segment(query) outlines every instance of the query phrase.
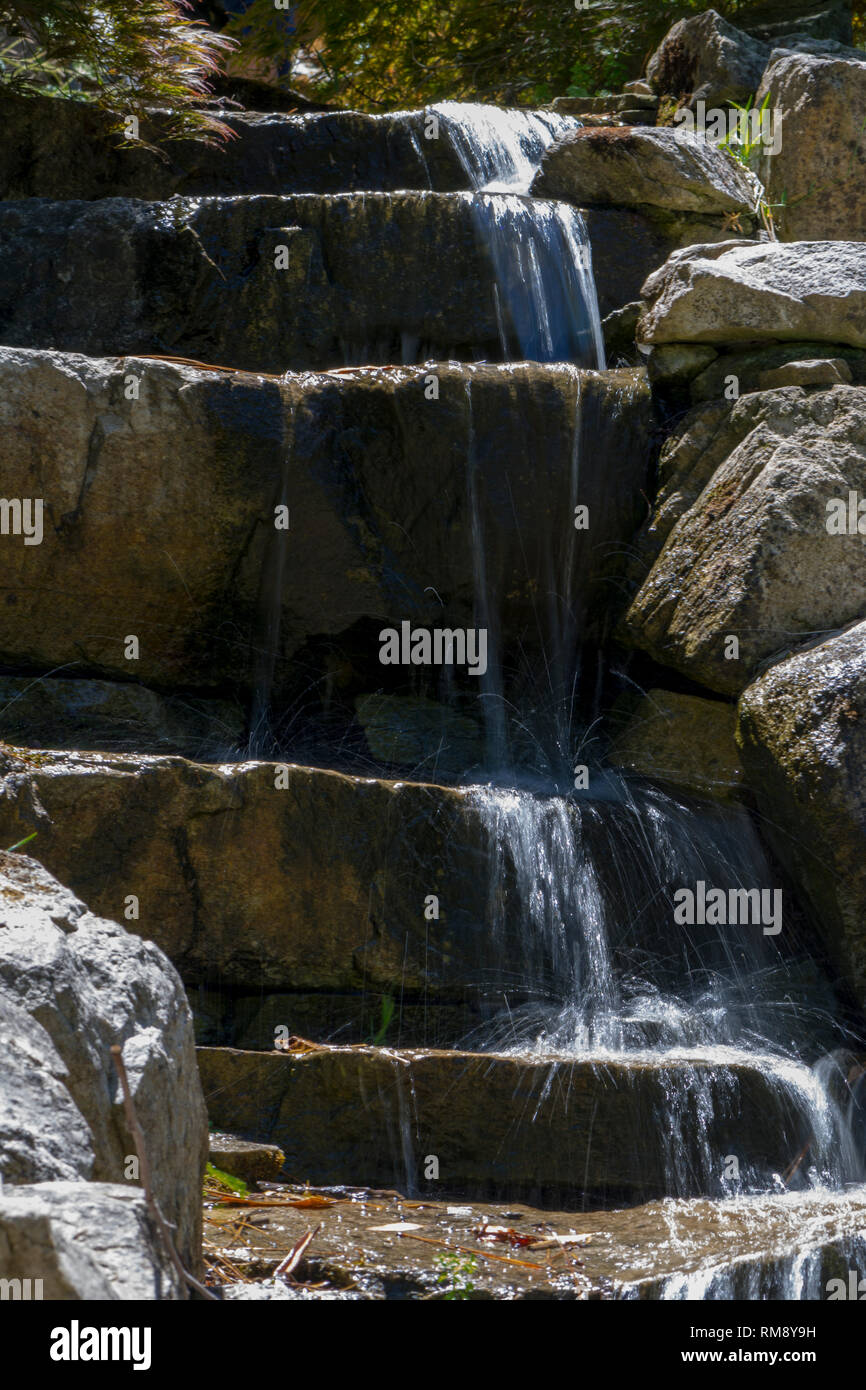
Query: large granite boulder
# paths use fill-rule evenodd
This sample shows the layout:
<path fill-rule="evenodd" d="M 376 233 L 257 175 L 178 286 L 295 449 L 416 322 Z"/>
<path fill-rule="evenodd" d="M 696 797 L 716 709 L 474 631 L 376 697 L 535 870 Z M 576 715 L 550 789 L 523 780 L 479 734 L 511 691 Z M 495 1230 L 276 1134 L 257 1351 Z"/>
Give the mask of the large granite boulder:
<path fill-rule="evenodd" d="M 160 1301 L 186 1298 L 186 1292 L 154 1226 L 139 1188 L 103 1182 L 48 1181 L 5 1189 L 0 1195 L 0 1278 L 15 1290 L 10 1296 L 58 1301 Z"/>
<path fill-rule="evenodd" d="M 836 238 L 848 242 L 866 238 L 866 52 L 845 57 L 796 54 L 775 51 L 765 73 L 755 102 L 760 105 L 766 97 L 781 123 L 781 148 L 761 158 L 760 169 L 770 203 L 774 204 L 780 238 L 788 242 Z"/>
<path fill-rule="evenodd" d="M 641 551 L 648 572 L 626 616 L 625 626 L 633 641 L 660 661 L 719 693 L 738 694 L 754 677 L 763 662 L 866 613 L 866 535 L 833 533 L 829 504 L 836 498 L 847 508 L 850 490 L 866 497 L 866 390 L 842 385 L 808 394 L 796 387 L 745 396 L 733 403 L 717 402 L 695 408 L 682 420 L 664 449 L 656 509 L 642 536 Z"/>
<path fill-rule="evenodd" d="M 758 180 L 726 152 L 699 135 L 672 128 L 589 128 L 576 131 L 556 142 L 546 152 L 532 186 L 532 193 L 542 197 L 567 199 L 582 206 L 652 207 L 668 211 L 702 214 L 753 214 L 761 191 Z"/>
<path fill-rule="evenodd" d="M 840 975 L 866 1005 L 866 777 L 866 623 L 860 622 L 811 646 L 772 667 L 744 692 L 740 700 L 738 737 L 749 780 L 775 850 L 811 904 L 815 924 L 823 936 Z"/>
<path fill-rule="evenodd" d="M 199 1268 L 201 1223 L 200 1186 L 206 1153 L 207 1126 L 195 1062 L 190 1012 L 178 975 L 156 946 L 95 915 L 35 861 L 21 854 L 0 854 L 0 1017 L 11 1061 L 0 1082 L 3 1093 L 0 1127 L 0 1174 L 14 1185 L 73 1179 L 117 1184 L 130 1180 L 128 1158 L 135 1153 L 110 1052 L 112 1045 L 120 1044 L 153 1173 L 154 1191 L 167 1219 L 176 1225 L 178 1246 L 190 1269 Z"/>
<path fill-rule="evenodd" d="M 789 11 L 787 23 L 781 26 L 772 22 L 752 24 L 744 14 L 746 28 L 737 27 L 711 9 L 675 23 L 647 62 L 647 79 L 657 92 L 679 98 L 688 98 L 692 106 L 701 98 L 709 108 L 746 102 L 758 89 L 768 63 L 775 50 L 856 57 L 858 51 L 846 46 L 851 42 L 850 19 L 847 27 L 805 22 L 801 28 L 795 11 Z"/>
<path fill-rule="evenodd" d="M 866 346 L 866 261 L 861 244 L 855 241 L 826 241 L 754 244 L 733 241 L 677 251 L 647 281 L 642 290 L 648 306 L 636 329 L 639 343 L 743 343 L 761 339 L 827 342 L 861 348 Z"/>

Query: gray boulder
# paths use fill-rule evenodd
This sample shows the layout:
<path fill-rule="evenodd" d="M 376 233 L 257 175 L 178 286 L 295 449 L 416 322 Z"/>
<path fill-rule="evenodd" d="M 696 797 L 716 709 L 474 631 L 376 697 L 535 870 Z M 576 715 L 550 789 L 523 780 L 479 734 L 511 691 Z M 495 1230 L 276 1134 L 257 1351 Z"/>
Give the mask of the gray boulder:
<path fill-rule="evenodd" d="M 669 127 L 645 128 L 613 127 L 609 128 L 584 128 L 568 135 L 548 148 L 532 186 L 533 195 L 551 198 L 566 199 L 583 206 L 653 207 L 669 211 L 720 215 L 738 212 L 746 216 L 753 214 L 762 192 L 758 179 L 723 150 L 700 135 Z"/>
<path fill-rule="evenodd" d="M 827 342 L 866 347 L 866 257 L 861 244 L 853 241 L 826 241 L 758 244 L 730 241 L 678 250 L 646 281 L 642 292 L 648 306 L 637 327 L 638 341 L 646 344 L 684 342 L 720 344 L 764 339 Z"/>
<path fill-rule="evenodd" d="M 738 694 L 756 675 L 761 663 L 866 613 L 866 534 L 833 534 L 827 529 L 831 499 L 847 500 L 851 489 L 866 497 L 866 390 L 839 386 L 809 394 L 797 388 L 748 395 L 733 404 L 715 403 L 692 410 L 667 444 L 662 461 L 660 494 L 640 546 L 648 572 L 626 616 L 625 626 L 633 641 L 660 661 L 719 693 Z"/>
<path fill-rule="evenodd" d="M 862 772 L 866 758 L 866 623 L 861 622 L 776 664 L 745 691 L 740 701 L 738 737 L 748 777 L 776 852 L 813 907 L 813 917 L 842 976 L 866 1005 L 866 783 Z"/>
<path fill-rule="evenodd" d="M 190 1012 L 180 979 L 159 948 L 94 915 L 40 865 L 22 854 L 0 854 L 0 1001 L 5 1029 L 14 1029 L 24 1014 L 33 1024 L 22 1028 L 11 1077 L 2 1084 L 14 1089 L 4 1105 L 0 1174 L 18 1184 L 73 1177 L 100 1182 L 125 1182 L 135 1147 L 128 1129 L 109 1048 L 120 1044 L 151 1165 L 155 1192 L 166 1218 L 176 1225 L 178 1247 L 189 1268 L 199 1268 L 201 1220 L 200 1186 L 207 1148 L 207 1122 L 196 1065 Z M 41 1045 L 46 1048 L 40 1064 L 27 1055 Z"/>
<path fill-rule="evenodd" d="M 780 237 L 787 241 L 807 241 L 832 237 L 843 241 L 866 240 L 866 53 L 849 53 L 845 56 L 812 56 L 775 51 L 765 73 L 755 102 L 760 105 L 766 96 L 781 122 L 781 148 L 771 155 L 764 153 L 759 166 L 769 201 L 777 206 L 775 212 Z"/>
<path fill-rule="evenodd" d="M 0 1193 L 0 1279 L 8 1281 L 6 1297 L 17 1299 L 41 1298 L 47 1301 L 149 1301 L 185 1298 L 176 1273 L 150 1220 L 142 1193 L 137 1189 L 117 1184 L 54 1181 L 8 1189 Z"/>

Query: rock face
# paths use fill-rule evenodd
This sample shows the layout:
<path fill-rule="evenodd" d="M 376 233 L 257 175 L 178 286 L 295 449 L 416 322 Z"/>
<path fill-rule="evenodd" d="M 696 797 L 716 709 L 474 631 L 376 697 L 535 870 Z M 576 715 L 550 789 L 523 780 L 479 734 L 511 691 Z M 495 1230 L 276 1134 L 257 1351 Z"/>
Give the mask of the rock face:
<path fill-rule="evenodd" d="M 92 105 L 84 102 L 5 94 L 0 97 L 0 118 L 5 136 L 0 157 L 0 198 L 97 199 L 107 197 L 130 197 L 158 201 L 174 195 L 332 193 L 360 190 L 433 189 L 452 192 L 471 186 L 454 146 L 446 138 L 424 139 L 424 111 L 373 116 L 349 111 L 299 115 L 226 111 L 221 118 L 231 137 L 222 144 L 208 146 L 196 141 L 161 141 L 165 118 L 155 111 L 141 126 L 141 140 L 162 146 L 159 151 L 121 144 L 118 136 L 107 133 L 105 117 Z"/>
<path fill-rule="evenodd" d="M 98 354 L 171 353 L 209 363 L 270 373 L 372 363 L 536 357 L 519 338 L 527 288 L 516 285 L 514 261 L 528 239 L 554 276 L 564 231 L 548 243 L 543 204 L 536 202 L 531 219 L 518 196 L 402 192 L 320 195 L 178 198 L 158 203 L 111 197 L 94 202 L 32 200 L 0 204 L 0 336 L 7 345 Z M 544 360 L 595 360 L 579 329 L 567 326 Z M 499 282 L 486 231 L 491 220 L 500 228 L 497 250 L 507 261 Z M 500 215 L 510 211 L 515 221 L 511 233 Z M 548 223 L 558 222 L 557 208 L 549 207 Z"/>
<path fill-rule="evenodd" d="M 694 247 L 672 253 L 665 265 L 648 278 L 642 292 L 649 306 L 637 327 L 638 340 L 645 343 L 736 343 L 764 338 L 838 343 L 860 348 L 866 346 L 866 263 L 860 243 L 851 241 L 819 241 L 811 242 L 748 244 L 733 242 Z"/>
<path fill-rule="evenodd" d="M 843 978 L 866 1004 L 866 867 L 863 850 L 866 827 L 866 794 L 862 773 L 866 750 L 866 624 L 862 622 L 775 665 L 744 692 L 739 705 L 739 740 L 747 772 L 777 852 L 812 904 L 815 921 Z"/>
<path fill-rule="evenodd" d="M 120 1043 L 153 1172 L 154 1189 L 165 1216 L 176 1225 L 178 1246 L 191 1269 L 200 1263 L 200 1181 L 205 1157 L 207 1126 L 195 1064 L 190 1014 L 179 978 L 157 947 L 94 915 L 39 864 L 20 854 L 0 856 L 0 1008 L 13 1064 L 2 1080 L 5 1094 L 0 1125 L 0 1173 L 12 1184 L 74 1179 L 103 1183 L 124 1182 L 127 1156 L 136 1152 L 127 1128 L 109 1048 Z"/>
<path fill-rule="evenodd" d="M 31 498 L 37 476 L 44 503 L 44 536 L 37 546 L 10 535 L 4 541 L 6 600 L 0 607 L 0 660 L 11 669 L 118 678 L 212 697 L 234 690 L 246 707 L 256 689 L 299 700 L 313 718 L 318 703 L 340 704 L 352 722 L 357 697 L 395 689 L 410 673 L 381 665 L 379 632 L 407 620 L 416 626 L 475 628 L 477 568 L 474 525 L 485 535 L 488 580 L 502 596 L 495 619 L 504 652 L 536 648 L 548 614 L 539 610 L 537 579 L 573 555 L 575 606 L 586 637 L 604 630 L 623 551 L 639 518 L 649 459 L 652 411 L 644 372 L 580 373 L 568 366 L 477 367 L 469 380 L 458 366 L 437 367 L 438 398 L 430 399 L 426 369 L 304 375 L 280 382 L 153 361 L 103 360 L 0 348 L 0 463 L 8 496 Z M 133 685 L 108 688 L 65 684 L 13 688 L 1 726 L 14 741 L 48 743 L 45 726 L 57 719 L 63 742 L 81 725 L 75 711 L 84 696 L 91 738 L 122 733 L 127 719 L 139 737 L 177 738 L 174 750 L 198 755 L 195 701 L 162 704 Z M 581 459 L 579 501 L 589 507 L 588 531 L 572 530 L 571 465 Z M 230 746 L 238 714 L 210 704 L 217 730 Z M 289 503 L 289 531 L 275 529 L 276 506 Z M 138 658 L 127 659 L 129 634 L 138 637 Z M 427 698 L 439 697 L 435 673 L 428 676 Z"/>
<path fill-rule="evenodd" d="M 757 179 L 721 149 L 697 135 L 667 127 L 637 129 L 625 128 L 584 128 L 566 136 L 547 150 L 532 186 L 532 194 L 547 198 L 563 198 L 584 206 L 638 207 L 644 205 L 668 211 L 715 215 L 737 212 L 747 217 L 753 214 L 761 191 Z"/>
<path fill-rule="evenodd" d="M 850 241 L 866 239 L 866 194 L 863 189 L 866 172 L 866 53 L 848 58 L 784 53 L 775 53 L 765 72 L 755 103 L 760 106 L 765 97 L 781 117 L 781 150 L 761 160 L 761 173 L 770 203 L 786 203 L 778 210 L 779 234 L 785 241 L 806 241 L 828 238 Z"/>
<path fill-rule="evenodd" d="M 163 697 L 137 683 L 77 679 L 0 676 L 0 739 L 34 748 L 45 746 L 86 750 L 127 750 L 148 753 L 171 753 L 203 761 L 218 761 L 235 752 L 245 739 L 246 717 L 238 703 L 178 696 Z"/>
<path fill-rule="evenodd" d="M 849 490 L 866 491 L 866 391 L 842 386 L 808 395 L 797 388 L 747 396 L 730 406 L 720 402 L 693 410 L 666 445 L 656 512 L 643 537 L 643 556 L 652 567 L 626 617 L 626 627 L 635 642 L 661 662 L 721 693 L 738 694 L 756 673 L 760 664 L 818 633 L 840 626 L 866 611 L 863 561 L 866 538 L 860 534 L 833 534 L 828 528 L 832 499 L 841 499 L 847 512 Z M 737 638 L 738 654 L 732 659 L 727 638 Z"/>
<path fill-rule="evenodd" d="M 736 717 L 734 708 L 726 703 L 659 689 L 651 689 L 640 701 L 627 726 L 614 742 L 608 758 L 613 765 L 658 781 L 667 782 L 699 794 L 727 798 L 736 795 L 742 784 L 741 761 L 734 740 Z"/>
<path fill-rule="evenodd" d="M 21 1296 L 56 1301 L 147 1301 L 185 1298 L 186 1293 L 153 1227 L 141 1191 L 121 1184 L 53 1181 L 6 1189 L 0 1196 L 0 1280 L 29 1282 L 29 1294 L 22 1287 Z"/>
<path fill-rule="evenodd" d="M 780 1162 L 799 1122 L 758 1067 L 735 1065 L 714 1071 L 710 1063 L 544 1060 L 450 1051 L 392 1052 L 363 1048 L 323 1048 L 295 1056 L 205 1048 L 198 1051 L 202 1082 L 212 1120 L 221 1128 L 276 1142 L 285 1153 L 288 1174 L 317 1184 L 352 1183 L 436 1194 L 444 1190 L 474 1197 L 574 1200 L 580 1193 L 606 1194 L 609 1201 L 716 1191 L 717 1179 L 694 1148 L 685 1166 L 673 1158 L 663 1114 L 671 1095 L 730 1090 L 740 1099 L 724 1119 L 721 1105 L 710 1122 L 706 1152 L 736 1153 L 757 1166 Z M 425 1183 L 423 1167 L 431 1154 L 439 1159 L 438 1179 Z M 527 1112 L 535 1116 L 532 1124 L 517 1123 Z"/>

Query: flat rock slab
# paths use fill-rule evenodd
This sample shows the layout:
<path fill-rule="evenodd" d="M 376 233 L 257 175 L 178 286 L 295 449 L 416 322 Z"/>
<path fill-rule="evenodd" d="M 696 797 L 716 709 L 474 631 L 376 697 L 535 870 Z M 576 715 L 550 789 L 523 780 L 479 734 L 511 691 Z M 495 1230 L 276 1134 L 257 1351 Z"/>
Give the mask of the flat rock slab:
<path fill-rule="evenodd" d="M 547 198 L 563 198 L 584 206 L 654 207 L 665 211 L 722 215 L 736 213 L 752 217 L 762 190 L 757 178 L 724 151 L 702 137 L 673 127 L 644 128 L 583 128 L 562 138 L 547 150 L 531 187 L 534 195 Z"/>
<path fill-rule="evenodd" d="M 0 347 L 0 460 L 7 497 L 32 498 L 37 475 L 45 509 L 41 544 L 5 536 L 0 657 L 7 668 L 57 673 L 58 683 L 11 689 L 0 732 L 12 741 L 48 743 L 46 724 L 76 731 L 75 706 L 86 706 L 88 727 L 104 748 L 139 737 L 148 752 L 156 739 L 174 741 L 173 751 L 202 756 L 209 751 L 195 703 L 161 700 L 130 681 L 209 696 L 233 688 L 243 701 L 264 684 L 311 712 L 318 700 L 344 700 L 347 720 L 355 719 L 355 699 L 382 689 L 379 633 L 385 626 L 476 627 L 476 519 L 485 537 L 487 563 L 497 582 L 499 628 L 505 651 L 536 650 L 550 607 L 537 584 L 573 548 L 574 619 L 586 640 L 604 630 L 625 548 L 639 519 L 650 456 L 652 410 L 644 372 L 583 373 L 564 365 L 437 366 L 438 398 L 429 399 L 429 369 L 352 370 L 280 380 L 141 359 L 99 359 Z M 230 747 L 238 713 L 210 704 L 212 733 Z M 85 673 L 131 682 L 100 689 L 68 680 L 83 665 Z M 589 506 L 589 530 L 575 532 L 573 510 L 575 500 Z M 289 530 L 275 530 L 276 505 L 289 505 Z M 573 458 L 580 458 L 580 494 L 572 499 Z M 129 633 L 140 641 L 136 660 L 126 659 Z M 438 668 L 429 675 L 428 694 L 438 697 Z"/>
<path fill-rule="evenodd" d="M 199 1066 L 211 1120 L 216 1126 L 278 1144 L 286 1156 L 286 1171 L 299 1181 L 372 1185 L 437 1195 L 439 1190 L 474 1197 L 574 1200 L 583 1193 L 633 1200 L 687 1189 L 681 1195 L 721 1191 L 722 1154 L 737 1153 L 752 1168 L 787 1166 L 798 1122 L 761 1068 L 736 1062 L 722 1067 L 709 1061 L 526 1059 L 493 1054 L 324 1047 L 298 1054 L 256 1053 L 216 1048 L 199 1049 Z M 688 1094 L 702 1094 L 707 1128 L 701 1139 L 684 1123 L 681 1139 L 689 1151 L 685 1164 L 670 1134 L 669 1106 L 686 1103 Z M 438 1160 L 438 1179 L 430 1178 L 430 1158 Z"/>
<path fill-rule="evenodd" d="M 469 187 L 468 175 L 448 138 L 424 139 L 424 111 L 391 113 L 380 116 L 348 111 L 293 115 L 227 111 L 220 116 L 230 138 L 210 146 L 196 141 L 168 141 L 157 151 L 120 142 L 120 137 L 109 133 L 104 115 L 90 103 L 4 94 L 0 99 L 0 119 L 5 135 L 0 158 L 0 198 L 92 199 L 127 196 L 157 201 L 174 195 L 327 193 L 411 189 L 461 190 Z M 159 146 L 166 120 L 155 112 L 140 127 L 141 140 Z"/>
<path fill-rule="evenodd" d="M 284 1153 L 275 1145 L 269 1145 L 243 1140 L 229 1134 L 211 1133 L 209 1137 L 209 1162 L 219 1170 L 239 1179 L 252 1188 L 258 1182 L 272 1181 L 279 1177 L 285 1161 Z"/>
<path fill-rule="evenodd" d="M 6 1189 L 0 1195 L 0 1280 L 22 1281 L 22 1296 L 53 1301 L 162 1301 L 186 1298 L 174 1268 L 155 1231 L 141 1190 L 117 1183 L 53 1181 Z"/>
<path fill-rule="evenodd" d="M 700 1198 L 650 1203 L 625 1210 L 579 1211 L 534 1208 L 521 1202 L 451 1202 L 430 1197 L 418 1200 L 374 1190 L 316 1189 L 318 1231 L 297 1274 L 302 1286 L 295 1290 L 272 1277 L 277 1263 L 310 1228 L 310 1210 L 285 1206 L 267 1207 L 267 1231 L 247 1230 L 241 1243 L 236 1233 L 236 1211 L 214 1207 L 206 1213 L 205 1228 L 210 1256 L 223 1254 L 252 1282 L 223 1285 L 227 1299 L 337 1298 L 406 1300 L 453 1297 L 480 1300 L 666 1299 L 671 1298 L 826 1299 L 828 1279 L 863 1268 L 866 1195 L 862 1188 L 835 1195 L 824 1191 L 710 1202 Z M 310 1189 L 279 1186 L 275 1197 L 303 1201 Z"/>
<path fill-rule="evenodd" d="M 637 328 L 638 341 L 646 343 L 731 343 L 770 339 L 841 343 L 858 348 L 866 346 L 866 261 L 861 243 L 854 241 L 815 241 L 809 242 L 747 244 L 730 242 L 675 251 L 664 265 L 647 280 L 642 291 L 648 307 Z"/>
<path fill-rule="evenodd" d="M 545 224 L 568 216 L 570 232 L 577 214 L 535 201 L 530 208 L 517 196 L 460 193 L 402 192 L 325 195 L 177 198 L 162 203 L 110 197 L 96 202 L 34 200 L 0 203 L 0 339 L 8 345 L 96 354 L 166 352 L 226 366 L 273 373 L 361 364 L 461 360 L 506 360 L 541 354 L 526 350 L 522 330 L 532 340 L 538 314 L 532 303 L 533 287 L 519 275 L 520 254 L 530 242 L 547 281 L 556 341 L 543 360 L 579 360 L 596 366 L 587 317 L 558 321 L 564 306 L 562 263 L 568 248 Z M 496 252 L 506 258 L 497 271 L 486 232 L 497 223 Z M 514 225 L 502 227 L 502 212 L 511 212 Z"/>
<path fill-rule="evenodd" d="M 848 514 L 849 491 L 866 492 L 866 390 L 839 386 L 808 394 L 798 388 L 748 395 L 731 405 L 723 402 L 697 407 L 687 415 L 665 447 L 654 515 L 639 542 L 643 561 L 650 568 L 625 618 L 625 629 L 633 641 L 660 661 L 721 694 L 737 694 L 753 679 L 763 661 L 780 658 L 818 633 L 844 625 L 866 612 L 865 537 L 857 531 L 836 535 L 829 527 L 828 504 L 835 502 Z M 736 650 L 726 639 L 737 638 Z"/>
<path fill-rule="evenodd" d="M 863 847 L 866 834 L 866 798 L 862 773 L 866 750 L 866 624 L 859 622 L 841 634 L 834 635 L 775 665 L 744 692 L 739 705 L 739 740 L 749 777 L 776 851 L 811 903 L 814 919 L 839 970 L 861 1001 L 866 1002 L 866 890 Z M 835 537 L 842 546 L 851 538 Z"/>

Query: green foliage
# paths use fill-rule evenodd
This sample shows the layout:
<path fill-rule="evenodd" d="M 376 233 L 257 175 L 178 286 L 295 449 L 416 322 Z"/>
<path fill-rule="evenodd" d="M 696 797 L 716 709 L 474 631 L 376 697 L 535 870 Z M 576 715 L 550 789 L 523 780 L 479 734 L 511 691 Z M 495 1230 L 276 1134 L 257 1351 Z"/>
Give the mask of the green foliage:
<path fill-rule="evenodd" d="M 171 107 L 175 114 L 168 131 L 169 138 L 186 137 L 212 139 L 225 131 L 217 117 L 197 107 L 207 90 L 207 79 L 233 45 L 228 39 L 185 18 L 186 0 L 41 0 L 0 0 L 0 85 L 16 91 L 71 95 L 94 102 L 108 112 L 119 130 L 130 115 L 142 116 L 149 106 Z"/>
<path fill-rule="evenodd" d="M 708 8 L 702 0 L 590 0 L 582 11 L 573 0 L 414 0 L 410 5 L 404 0 L 299 0 L 295 33 L 284 11 L 276 11 L 272 0 L 256 0 L 243 16 L 234 18 L 225 30 L 240 40 L 243 62 L 288 63 L 301 52 L 319 69 L 314 85 L 317 97 L 372 110 L 427 104 L 441 99 L 482 100 L 528 105 L 563 94 L 582 95 L 621 90 L 623 83 L 638 77 L 647 57 L 675 20 Z M 734 19 L 741 0 L 717 0 L 716 9 Z M 292 86 L 305 85 L 293 74 Z"/>
<path fill-rule="evenodd" d="M 472 1278 L 477 1269 L 477 1259 L 472 1255 L 463 1255 L 459 1252 L 442 1252 L 434 1258 L 437 1271 L 436 1283 L 445 1290 L 444 1300 L 468 1300 L 475 1288 Z"/>
<path fill-rule="evenodd" d="M 8 848 L 6 852 L 9 853 L 20 849 L 31 841 L 37 837 L 38 832 L 34 831 Z"/>
<path fill-rule="evenodd" d="M 241 1180 L 219 1169 L 209 1161 L 206 1166 L 204 1181 L 206 1195 L 213 1195 L 207 1190 L 216 1187 L 226 1189 L 229 1193 L 239 1196 L 247 1196 L 249 1191 L 247 1184 Z"/>
<path fill-rule="evenodd" d="M 380 1046 L 384 1045 L 387 1033 L 393 1020 L 395 1009 L 395 999 L 389 995 L 384 995 L 381 1000 L 379 1028 L 374 1031 L 371 1041 L 374 1046 Z"/>

